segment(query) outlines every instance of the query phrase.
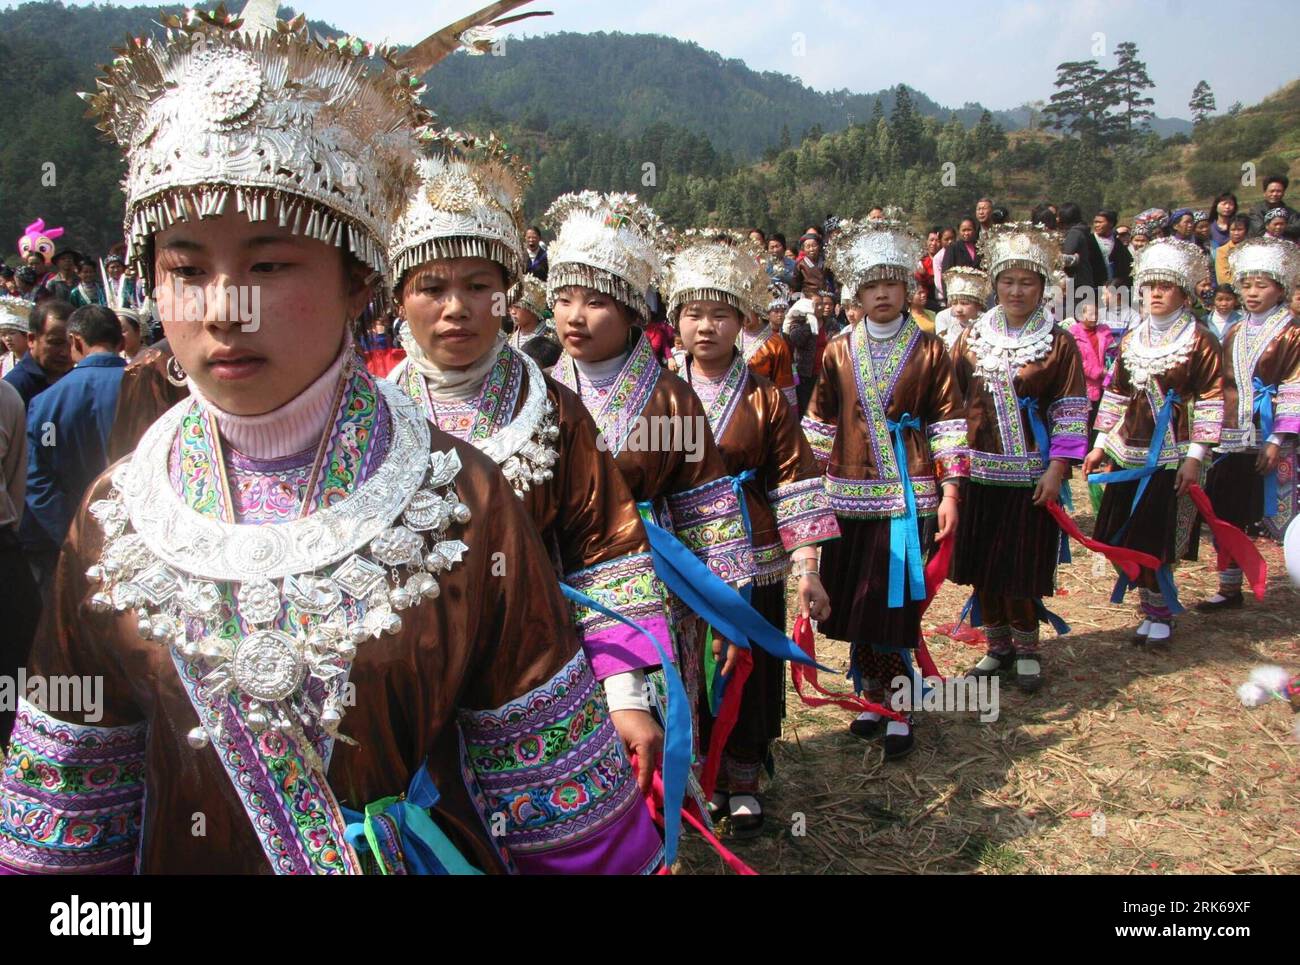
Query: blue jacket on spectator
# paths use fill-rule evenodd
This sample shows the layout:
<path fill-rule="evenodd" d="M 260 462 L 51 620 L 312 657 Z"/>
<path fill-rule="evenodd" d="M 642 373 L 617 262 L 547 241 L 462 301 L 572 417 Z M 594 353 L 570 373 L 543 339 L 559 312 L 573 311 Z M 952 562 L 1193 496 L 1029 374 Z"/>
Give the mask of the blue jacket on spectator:
<path fill-rule="evenodd" d="M 68 374 L 33 399 L 28 408 L 28 455 L 27 514 L 24 520 L 24 543 L 37 532 L 27 525 L 30 519 L 39 525 L 39 535 L 53 548 L 59 548 L 86 491 L 108 464 L 107 442 L 114 418 L 125 361 L 114 353 L 98 352 L 83 358 Z"/>
<path fill-rule="evenodd" d="M 15 364 L 13 369 L 3 377 L 18 391 L 25 405 L 29 406 L 35 396 L 44 391 L 52 384 L 50 377 L 39 365 L 30 350 Z"/>

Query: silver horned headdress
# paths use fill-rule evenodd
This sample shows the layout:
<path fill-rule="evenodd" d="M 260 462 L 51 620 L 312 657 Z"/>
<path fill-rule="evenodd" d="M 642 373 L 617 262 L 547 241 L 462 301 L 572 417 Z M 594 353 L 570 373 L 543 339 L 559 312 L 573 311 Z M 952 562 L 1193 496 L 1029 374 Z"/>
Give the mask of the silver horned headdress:
<path fill-rule="evenodd" d="M 127 160 L 125 231 L 129 254 L 147 278 L 153 275 L 148 251 L 153 234 L 177 222 L 220 215 L 233 205 L 251 220 L 275 219 L 295 232 L 346 248 L 375 271 L 384 272 L 387 229 L 414 187 L 418 135 L 432 119 L 420 102 L 423 73 L 457 47 L 468 30 L 520 18 L 494 19 L 528 0 L 502 0 L 441 30 L 403 53 L 348 37 L 326 40 L 312 35 L 302 14 L 288 22 L 275 19 L 276 0 L 250 0 L 239 18 L 220 6 L 210 13 L 194 10 L 165 17 L 166 39 L 132 38 L 97 82 L 97 91 L 84 95 L 98 124 L 122 148 Z"/>
<path fill-rule="evenodd" d="M 922 241 L 909 226 L 902 222 L 886 220 L 852 221 L 841 221 L 836 233 L 827 246 L 826 262 L 843 285 L 856 294 L 861 287 L 873 281 L 898 281 L 906 284 L 910 293 L 916 285 L 915 275 L 923 250 Z"/>
<path fill-rule="evenodd" d="M 746 236 L 706 229 L 685 231 L 677 240 L 677 252 L 671 256 L 666 274 L 667 313 L 675 321 L 684 305 L 697 300 L 724 302 L 743 314 L 765 313 L 769 302 L 769 278 L 759 263 L 761 252 Z"/>
<path fill-rule="evenodd" d="M 1264 236 L 1245 240 L 1232 250 L 1228 256 L 1234 282 L 1238 283 L 1248 276 L 1260 275 L 1273 279 L 1289 293 L 1294 291 L 1300 280 L 1300 247 L 1288 240 Z"/>
<path fill-rule="evenodd" d="M 980 236 L 977 246 L 987 270 L 988 278 L 994 282 L 1000 272 L 1009 268 L 1027 269 L 1041 276 L 1046 284 L 1062 271 L 1061 241 L 1058 235 L 1040 225 L 1027 222 L 993 225 Z"/>
<path fill-rule="evenodd" d="M 1205 253 L 1195 243 L 1174 238 L 1160 238 L 1152 241 L 1137 254 L 1134 267 L 1134 284 L 1139 287 L 1154 282 L 1165 281 L 1176 285 L 1190 297 L 1194 297 L 1199 284 L 1208 278 L 1208 260 Z"/>
<path fill-rule="evenodd" d="M 509 147 L 492 135 L 482 139 L 446 130 L 438 134 L 432 154 L 418 161 L 419 183 L 390 233 L 389 258 L 392 285 L 398 286 L 409 270 L 437 258 L 482 257 L 504 266 L 508 286 L 515 284 L 524 270 L 525 260 L 522 237 L 523 193 L 530 176 L 528 169 L 509 153 Z"/>
<path fill-rule="evenodd" d="M 667 232 L 653 210 L 633 194 L 619 193 L 604 194 L 589 190 L 559 196 L 544 215 L 544 223 L 557 234 L 549 248 L 548 299 L 553 302 L 556 291 L 567 286 L 582 286 L 600 291 L 627 305 L 643 319 L 650 317 L 644 294 L 659 277 L 662 269 L 661 247 Z"/>
<path fill-rule="evenodd" d="M 943 270 L 942 277 L 945 295 L 950 304 L 955 298 L 966 298 L 984 307 L 990 293 L 989 275 L 982 270 L 965 266 L 959 266 Z"/>

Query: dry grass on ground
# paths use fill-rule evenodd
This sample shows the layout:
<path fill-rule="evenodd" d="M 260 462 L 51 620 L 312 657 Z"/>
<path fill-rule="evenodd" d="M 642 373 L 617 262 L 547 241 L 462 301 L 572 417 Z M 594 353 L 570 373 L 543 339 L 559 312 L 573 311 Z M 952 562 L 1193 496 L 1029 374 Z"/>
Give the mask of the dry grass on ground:
<path fill-rule="evenodd" d="M 1300 747 L 1291 736 L 1292 714 L 1280 701 L 1250 711 L 1240 706 L 1234 690 L 1259 663 L 1300 667 L 1295 628 L 1297 594 L 1285 576 L 1280 546 L 1259 541 L 1271 572 L 1266 602 L 1210 617 L 1192 612 L 1189 605 L 1214 590 L 1213 550 L 1178 569 L 1180 593 L 1190 612 L 1179 619 L 1173 645 L 1164 653 L 1131 646 L 1134 606 L 1109 604 L 1113 573 L 1097 558 L 1075 546 L 1075 561 L 1059 570 L 1060 595 L 1051 606 L 1072 625 L 1073 633 L 1057 640 L 1045 629 L 1046 684 L 1036 695 L 1023 695 L 1009 682 L 1001 688 L 1001 715 L 996 722 L 980 723 L 975 713 L 918 713 L 917 749 L 908 759 L 885 766 L 878 742 L 867 744 L 847 734 L 848 711 L 805 708 L 790 690 L 784 736 L 775 746 L 776 776 L 763 789 L 768 820 L 762 836 L 750 841 L 722 840 L 760 873 L 1300 873 L 1300 825 L 1297 808 Z M 931 635 L 928 644 L 941 673 L 959 674 L 978 658 L 981 649 Z M 680 869 L 683 873 L 722 873 L 724 865 L 694 832 L 685 832 Z M 925 619 L 925 630 L 954 621 L 967 591 L 946 584 Z M 818 637 L 819 659 L 829 667 L 848 668 L 847 646 Z M 1075 482 L 1075 506 L 1088 506 L 1086 492 Z M 822 676 L 827 688 L 847 690 L 847 682 Z M 806 834 L 792 834 L 801 818 Z"/>

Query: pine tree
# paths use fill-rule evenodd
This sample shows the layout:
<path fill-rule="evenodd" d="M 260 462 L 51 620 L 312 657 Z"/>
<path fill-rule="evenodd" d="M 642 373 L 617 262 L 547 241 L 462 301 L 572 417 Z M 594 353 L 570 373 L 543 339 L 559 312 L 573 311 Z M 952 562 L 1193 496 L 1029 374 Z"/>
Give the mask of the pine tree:
<path fill-rule="evenodd" d="M 910 166 L 920 160 L 922 155 L 922 123 L 914 110 L 911 95 L 907 87 L 901 84 L 896 89 L 895 105 L 890 115 L 889 126 L 892 138 L 898 150 L 898 162 L 905 166 Z"/>
<path fill-rule="evenodd" d="M 990 112 L 985 110 L 970 135 L 972 150 L 976 159 L 983 160 L 1006 147 L 1007 141 L 1005 134 L 1000 125 L 994 123 Z"/>
<path fill-rule="evenodd" d="M 1214 95 L 1209 85 L 1205 80 L 1200 80 L 1196 86 L 1188 105 L 1196 124 L 1203 123 L 1216 109 L 1216 105 Z"/>
<path fill-rule="evenodd" d="M 1117 106 L 1122 106 L 1123 126 L 1121 139 L 1125 144 L 1131 141 L 1137 128 L 1153 117 L 1154 113 L 1150 108 L 1155 99 L 1145 95 L 1145 91 L 1153 89 L 1155 85 L 1148 75 L 1145 63 L 1139 59 L 1137 45 L 1132 42 L 1124 42 L 1117 45 L 1116 52 L 1118 61 L 1116 67 L 1107 73 L 1107 82 L 1117 97 Z"/>
<path fill-rule="evenodd" d="M 1057 68 L 1057 78 L 1054 85 L 1057 89 L 1044 109 L 1044 114 L 1051 118 L 1051 126 L 1057 130 L 1067 130 L 1084 140 L 1098 141 L 1103 138 L 1105 106 L 1102 98 L 1103 90 L 1102 82 L 1107 74 L 1098 67 L 1096 60 L 1061 63 Z"/>

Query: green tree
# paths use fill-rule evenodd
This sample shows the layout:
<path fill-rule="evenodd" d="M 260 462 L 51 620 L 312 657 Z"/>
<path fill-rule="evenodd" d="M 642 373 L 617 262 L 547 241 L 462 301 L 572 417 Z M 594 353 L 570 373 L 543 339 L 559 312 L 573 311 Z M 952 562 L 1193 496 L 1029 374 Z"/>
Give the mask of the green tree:
<path fill-rule="evenodd" d="M 1099 141 L 1103 134 L 1103 123 L 1100 116 L 1105 111 L 1101 104 L 1102 82 L 1105 75 L 1094 60 L 1061 63 L 1057 68 L 1056 90 L 1044 109 L 1044 115 L 1050 118 L 1054 130 L 1067 130 L 1084 140 Z"/>
<path fill-rule="evenodd" d="M 901 84 L 895 89 L 895 103 L 889 119 L 889 130 L 897 151 L 897 163 L 907 168 L 922 159 L 923 154 L 922 123 L 914 111 L 911 94 L 907 87 Z"/>
<path fill-rule="evenodd" d="M 1200 80 L 1195 87 L 1188 105 L 1196 124 L 1202 124 L 1216 109 L 1215 99 L 1209 84 L 1204 80 Z"/>
<path fill-rule="evenodd" d="M 1117 106 L 1122 107 L 1123 124 L 1121 140 L 1125 143 L 1131 142 L 1136 130 L 1155 115 L 1151 108 L 1155 100 L 1144 93 L 1155 88 L 1154 82 L 1150 79 L 1145 63 L 1139 59 L 1137 45 L 1132 42 L 1123 42 L 1116 47 L 1117 65 L 1107 74 L 1107 83 L 1113 91 Z"/>

